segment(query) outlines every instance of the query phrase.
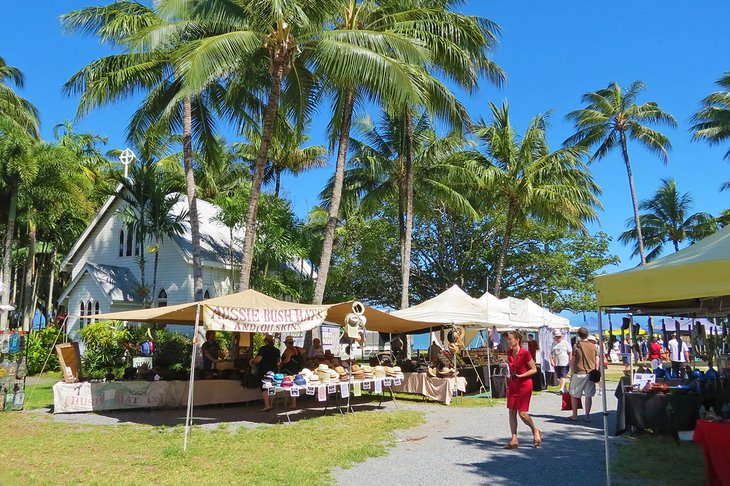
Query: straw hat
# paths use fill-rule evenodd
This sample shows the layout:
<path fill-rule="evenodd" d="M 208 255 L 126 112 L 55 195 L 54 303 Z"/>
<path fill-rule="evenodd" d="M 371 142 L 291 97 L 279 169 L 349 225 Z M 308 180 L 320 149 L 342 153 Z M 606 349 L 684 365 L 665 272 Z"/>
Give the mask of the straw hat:
<path fill-rule="evenodd" d="M 316 385 L 318 385 L 320 382 L 319 376 L 316 374 L 312 374 L 308 379 L 309 384 Z"/>
<path fill-rule="evenodd" d="M 429 367 L 428 370 L 428 375 L 432 377 L 437 377 L 437 372 L 436 368 L 432 367 Z"/>
<path fill-rule="evenodd" d="M 553 336 L 556 337 L 562 337 L 562 335 L 561 331 L 558 330 L 554 330 L 553 332 Z"/>
<path fill-rule="evenodd" d="M 323 363 L 319 365 L 317 369 L 319 370 L 328 371 L 329 371 L 329 366 L 326 364 Z"/>
<path fill-rule="evenodd" d="M 374 369 L 374 376 L 377 378 L 382 378 L 386 376 L 386 371 L 384 367 L 382 366 L 375 366 Z"/>
<path fill-rule="evenodd" d="M 287 336 L 284 341 L 284 343 L 294 343 L 294 339 L 293 336 Z"/>
<path fill-rule="evenodd" d="M 589 335 L 587 338 L 587 340 L 592 342 L 597 343 L 597 338 L 593 335 Z"/>
<path fill-rule="evenodd" d="M 353 364 L 351 368 L 353 373 L 355 373 L 361 370 L 361 369 L 360 365 L 356 364 Z"/>
<path fill-rule="evenodd" d="M 453 374 L 454 370 L 450 368 L 444 367 L 442 367 L 438 372 L 439 375 L 446 376 Z"/>
<path fill-rule="evenodd" d="M 344 368 L 345 367 L 339 366 L 338 365 L 335 369 L 336 372 L 341 375 L 343 374 L 347 374 L 347 373 Z"/>

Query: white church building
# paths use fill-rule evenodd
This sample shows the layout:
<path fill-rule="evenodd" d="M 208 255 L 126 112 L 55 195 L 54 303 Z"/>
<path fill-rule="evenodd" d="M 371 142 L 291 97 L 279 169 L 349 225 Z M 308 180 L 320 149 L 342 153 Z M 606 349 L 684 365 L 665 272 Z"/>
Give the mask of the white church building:
<path fill-rule="evenodd" d="M 121 199 L 113 196 L 108 199 L 63 260 L 60 270 L 69 274 L 70 282 L 59 297 L 58 304 L 67 310 L 67 329 L 70 337 L 76 338 L 79 330 L 92 321 L 95 314 L 137 309 L 143 304 L 135 292 L 142 285 L 138 260 L 140 251 L 148 249 L 143 245 L 138 245 L 122 220 L 120 209 L 126 203 Z M 233 283 L 237 277 L 236 267 L 241 258 L 240 243 L 243 231 L 233 232 L 233 242 L 229 228 L 216 219 L 219 209 L 214 204 L 198 199 L 198 211 L 200 224 L 204 298 L 226 295 L 234 290 Z M 191 234 L 187 223 L 183 234 L 167 238 L 160 244 L 156 292 L 158 306 L 194 301 Z M 154 253 L 148 251 L 145 256 L 145 284 L 151 289 L 153 274 Z M 189 206 L 184 194 L 171 210 L 177 215 Z"/>

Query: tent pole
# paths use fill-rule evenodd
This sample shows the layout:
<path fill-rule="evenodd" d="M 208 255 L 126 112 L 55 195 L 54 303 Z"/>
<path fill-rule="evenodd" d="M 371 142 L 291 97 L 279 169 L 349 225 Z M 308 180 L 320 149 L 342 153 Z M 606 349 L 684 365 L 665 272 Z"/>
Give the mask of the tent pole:
<path fill-rule="evenodd" d="M 194 382 L 195 360 L 199 327 L 200 309 L 200 304 L 196 304 L 196 314 L 191 359 L 190 377 L 189 380 L 187 406 L 184 439 L 184 452 L 187 452 L 188 436 L 192 420 L 194 393 Z"/>
<path fill-rule="evenodd" d="M 608 438 L 608 417 L 606 391 L 606 369 L 603 365 L 605 357 L 604 346 L 604 337 L 602 323 L 601 309 L 599 306 L 598 311 L 599 343 L 599 360 L 601 372 L 601 387 L 602 409 L 604 436 L 605 462 L 606 472 L 606 485 L 611 486 L 611 481 L 610 452 Z"/>
<path fill-rule="evenodd" d="M 630 316 L 629 341 L 630 339 L 629 350 L 630 376 L 630 383 L 633 384 L 634 378 L 634 343 L 635 339 L 634 326 L 634 319 L 633 314 Z"/>

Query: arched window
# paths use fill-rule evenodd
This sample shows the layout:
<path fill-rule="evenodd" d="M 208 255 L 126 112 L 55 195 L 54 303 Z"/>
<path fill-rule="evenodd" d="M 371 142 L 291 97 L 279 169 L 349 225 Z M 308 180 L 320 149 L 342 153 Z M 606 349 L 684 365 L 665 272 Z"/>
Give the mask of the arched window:
<path fill-rule="evenodd" d="M 210 299 L 211 297 L 210 291 L 206 289 L 204 293 L 204 299 Z"/>
<path fill-rule="evenodd" d="M 157 305 L 158 307 L 162 307 L 167 306 L 167 294 L 165 290 L 163 289 L 162 288 L 158 294 L 158 300 Z"/>
<path fill-rule="evenodd" d="M 120 230 L 119 235 L 119 256 L 122 257 L 124 256 L 125 244 L 125 234 L 124 230 Z"/>
<path fill-rule="evenodd" d="M 98 300 L 95 304 L 95 308 L 94 315 L 96 315 L 100 313 L 100 304 Z"/>
<path fill-rule="evenodd" d="M 86 311 L 87 316 L 91 316 L 92 314 L 92 304 L 90 298 L 87 302 L 87 313 Z M 87 323 L 92 323 L 93 321 L 93 319 L 89 318 L 88 320 L 87 318 Z"/>
<path fill-rule="evenodd" d="M 133 233 L 132 231 L 128 231 L 126 243 L 126 256 L 132 256 L 133 240 Z"/>
<path fill-rule="evenodd" d="M 79 327 L 82 328 L 84 327 L 84 325 L 85 305 L 83 301 L 80 302 L 79 315 L 80 316 L 79 323 Z"/>

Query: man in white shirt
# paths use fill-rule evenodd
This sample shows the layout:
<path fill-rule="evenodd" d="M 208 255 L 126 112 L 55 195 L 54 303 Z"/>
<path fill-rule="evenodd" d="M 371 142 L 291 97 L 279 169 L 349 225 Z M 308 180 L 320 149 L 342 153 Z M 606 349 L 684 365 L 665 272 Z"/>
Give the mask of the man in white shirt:
<path fill-rule="evenodd" d="M 569 343 L 565 342 L 562 334 L 559 330 L 555 330 L 553 334 L 555 341 L 551 348 L 550 361 L 554 368 L 556 376 L 559 380 L 560 388 L 560 393 L 564 393 L 567 374 L 570 361 L 571 349 Z"/>
<path fill-rule="evenodd" d="M 680 367 L 684 364 L 689 363 L 689 352 L 687 344 L 679 338 L 679 336 L 675 334 L 673 339 L 669 341 L 668 347 L 672 369 L 672 375 L 678 378 Z"/>

